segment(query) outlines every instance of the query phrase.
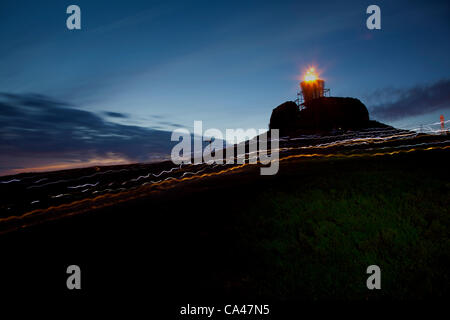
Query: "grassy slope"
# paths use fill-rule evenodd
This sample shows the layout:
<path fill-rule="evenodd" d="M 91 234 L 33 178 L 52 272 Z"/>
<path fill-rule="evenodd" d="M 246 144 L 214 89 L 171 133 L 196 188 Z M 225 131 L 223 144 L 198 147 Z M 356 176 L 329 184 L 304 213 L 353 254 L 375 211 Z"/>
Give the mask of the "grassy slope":
<path fill-rule="evenodd" d="M 65 287 L 65 267 L 75 262 L 81 265 L 87 278 L 82 293 L 90 296 L 110 294 L 137 294 L 143 289 L 156 292 L 162 301 L 191 302 L 196 296 L 213 300 L 226 296 L 244 295 L 246 303 L 252 297 L 264 296 L 279 299 L 358 299 L 389 298 L 399 299 L 448 296 L 450 277 L 450 211 L 450 174 L 448 167 L 450 151 L 428 151 L 391 156 L 352 159 L 302 160 L 283 162 L 276 176 L 260 176 L 258 168 L 250 168 L 222 176 L 184 183 L 146 198 L 24 229 L 1 237 L 3 262 L 0 266 L 0 279 L 3 285 L 22 294 L 32 289 L 46 288 L 50 292 L 67 294 Z M 382 273 L 382 290 L 373 292 L 366 289 L 366 267 L 372 264 L 380 265 Z"/>
<path fill-rule="evenodd" d="M 388 159 L 383 162 L 366 160 L 337 163 L 303 163 L 283 185 L 278 184 L 258 196 L 234 222 L 236 235 L 243 249 L 258 265 L 250 263 L 249 279 L 254 290 L 260 294 L 288 298 L 327 298 L 362 299 L 370 297 L 413 298 L 448 295 L 450 256 L 449 174 L 445 164 L 445 156 L 435 153 L 432 161 L 419 155 Z M 367 277 L 365 270 L 371 264 L 379 265 L 382 272 L 382 291 L 369 292 L 365 285 Z"/>

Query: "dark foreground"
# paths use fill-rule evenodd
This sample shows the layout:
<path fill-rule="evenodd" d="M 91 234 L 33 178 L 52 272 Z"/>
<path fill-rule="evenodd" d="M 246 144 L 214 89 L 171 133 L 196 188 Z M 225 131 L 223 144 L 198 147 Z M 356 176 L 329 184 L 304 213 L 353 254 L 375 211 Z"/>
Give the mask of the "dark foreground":
<path fill-rule="evenodd" d="M 77 296 L 93 299 L 109 297 L 144 300 L 156 307 L 171 306 L 170 312 L 176 314 L 177 306 L 185 304 L 280 301 L 341 300 L 349 301 L 430 299 L 439 300 L 449 296 L 450 284 L 450 192 L 449 149 L 356 158 L 296 159 L 281 162 L 279 173 L 274 176 L 259 176 L 259 168 L 250 166 L 218 176 L 183 182 L 166 189 L 156 190 L 143 198 L 128 201 L 9 232 L 0 236 L 1 252 L 0 278 L 2 294 L 6 296 L 71 298 Z M 82 272 L 82 291 L 69 291 L 66 287 L 66 267 L 73 264 L 80 265 Z M 382 274 L 382 290 L 368 290 L 366 286 L 366 268 L 373 264 L 380 266 Z"/>

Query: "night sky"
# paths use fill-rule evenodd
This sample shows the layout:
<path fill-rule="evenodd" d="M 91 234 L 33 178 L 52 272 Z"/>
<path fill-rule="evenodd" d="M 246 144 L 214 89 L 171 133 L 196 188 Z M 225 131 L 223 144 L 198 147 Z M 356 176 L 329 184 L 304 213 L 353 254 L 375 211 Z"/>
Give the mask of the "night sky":
<path fill-rule="evenodd" d="M 295 99 L 299 80 L 308 66 L 316 66 L 333 96 L 356 97 L 366 104 L 373 119 L 404 128 L 412 128 L 439 121 L 440 113 L 450 119 L 450 1 L 444 1 L 222 1 L 40 1 L 2 0 L 0 6 L 0 175 L 33 170 L 48 170 L 92 164 L 121 163 L 152 160 L 167 153 L 171 130 L 180 127 L 192 128 L 194 120 L 203 120 L 204 128 L 267 128 L 272 109 L 285 101 Z M 72 4 L 80 5 L 82 30 L 66 29 L 66 7 Z M 381 9 L 381 30 L 367 30 L 366 25 L 366 7 L 376 3 Z"/>

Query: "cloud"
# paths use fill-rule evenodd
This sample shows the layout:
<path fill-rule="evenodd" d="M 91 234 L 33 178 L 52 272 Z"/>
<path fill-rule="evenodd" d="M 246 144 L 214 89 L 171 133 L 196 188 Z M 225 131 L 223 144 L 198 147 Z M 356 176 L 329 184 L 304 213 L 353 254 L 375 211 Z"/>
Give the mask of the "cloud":
<path fill-rule="evenodd" d="M 166 121 L 159 121 L 158 124 L 166 126 L 169 126 L 178 128 L 182 128 L 183 126 L 180 124 L 172 122 Z"/>
<path fill-rule="evenodd" d="M 429 85 L 418 86 L 406 89 L 401 89 L 389 88 L 378 90 L 366 99 L 373 103 L 369 109 L 372 116 L 377 119 L 382 120 L 389 120 L 391 121 L 409 117 L 427 114 L 436 111 L 450 108 L 450 80 L 445 79 Z"/>
<path fill-rule="evenodd" d="M 56 100 L 46 96 L 35 94 L 18 94 L 0 93 L 0 151 L 2 155 L 0 162 L 0 174 L 38 166 L 53 166 L 62 163 L 73 163 L 73 167 L 96 160 L 109 159 L 120 161 L 137 162 L 153 160 L 156 155 L 161 156 L 169 155 L 172 145 L 170 132 L 141 127 L 110 122 L 95 113 L 79 109 L 68 103 Z M 128 117 L 123 114 L 110 112 L 108 116 L 119 117 Z"/>
<path fill-rule="evenodd" d="M 114 112 L 106 111 L 103 113 L 107 116 L 114 118 L 128 118 L 129 116 L 125 114 L 117 112 Z"/>

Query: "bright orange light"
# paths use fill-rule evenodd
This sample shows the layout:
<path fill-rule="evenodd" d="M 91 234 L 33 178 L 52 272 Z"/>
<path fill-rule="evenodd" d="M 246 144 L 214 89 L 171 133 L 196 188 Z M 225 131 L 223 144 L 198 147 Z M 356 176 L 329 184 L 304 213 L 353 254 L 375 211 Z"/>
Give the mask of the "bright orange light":
<path fill-rule="evenodd" d="M 316 72 L 314 67 L 310 67 L 312 68 L 309 68 L 304 76 L 304 80 L 307 81 L 314 81 L 318 79 L 318 76 Z"/>

